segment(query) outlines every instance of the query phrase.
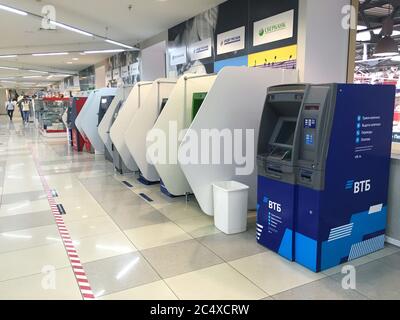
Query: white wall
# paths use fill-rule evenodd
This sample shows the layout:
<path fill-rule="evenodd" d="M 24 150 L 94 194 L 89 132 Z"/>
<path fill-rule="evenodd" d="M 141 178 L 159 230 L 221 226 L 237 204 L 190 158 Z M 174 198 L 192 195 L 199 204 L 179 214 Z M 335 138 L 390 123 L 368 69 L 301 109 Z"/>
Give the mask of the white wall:
<path fill-rule="evenodd" d="M 342 21 L 345 16 L 342 12 L 343 7 L 350 4 L 350 0 L 299 0 L 299 7 L 298 51 L 298 66 L 300 81 L 308 83 L 323 83 L 336 82 L 345 83 L 347 79 L 347 72 L 349 41 L 349 30 L 342 27 Z"/>
<path fill-rule="evenodd" d="M 96 66 L 95 69 L 95 85 L 96 89 L 98 89 L 106 87 L 106 71 L 105 66 L 103 63 L 102 65 Z"/>
<path fill-rule="evenodd" d="M 5 108 L 5 104 L 7 100 L 6 91 L 8 90 L 4 89 L 0 89 L 0 115 L 3 115 L 7 113 Z"/>
<path fill-rule="evenodd" d="M 141 57 L 142 61 L 141 68 L 141 80 L 146 81 L 153 81 L 159 78 L 164 78 L 166 75 L 166 60 L 165 56 L 166 50 L 166 41 L 161 41 L 161 42 L 146 48 L 141 51 Z"/>

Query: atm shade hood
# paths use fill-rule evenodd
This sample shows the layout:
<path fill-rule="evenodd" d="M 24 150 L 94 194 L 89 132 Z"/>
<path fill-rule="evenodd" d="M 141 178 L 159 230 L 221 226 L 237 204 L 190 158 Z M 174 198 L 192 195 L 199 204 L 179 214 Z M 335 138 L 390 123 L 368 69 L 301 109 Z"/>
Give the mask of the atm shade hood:
<path fill-rule="evenodd" d="M 255 209 L 257 201 L 256 187 L 257 183 L 257 174 L 256 157 L 259 128 L 264 104 L 266 97 L 267 88 L 271 86 L 288 83 L 296 83 L 298 79 L 297 71 L 280 69 L 236 67 L 226 67 L 220 71 L 202 106 L 191 125 L 189 130 L 197 136 L 201 137 L 202 129 L 216 129 L 220 131 L 228 129 L 233 134 L 233 130 L 242 130 L 242 141 L 244 146 L 246 128 L 254 131 L 254 144 L 252 148 L 252 153 L 248 155 L 250 162 L 248 166 L 253 170 L 249 173 L 244 175 L 238 175 L 236 170 L 245 167 L 241 165 L 236 165 L 234 160 L 231 165 L 224 162 L 220 164 L 205 163 L 201 160 L 197 163 L 184 163 L 179 159 L 180 166 L 203 211 L 209 215 L 213 215 L 213 200 L 212 183 L 221 181 L 234 180 L 249 186 L 249 209 Z M 180 153 L 184 150 L 194 150 L 199 147 L 199 143 L 186 134 L 180 146 Z M 220 147 L 220 158 L 224 159 L 224 148 Z M 245 147 L 240 145 L 240 154 L 244 154 Z M 234 159 L 234 149 L 229 156 Z M 206 142 L 199 138 L 200 145 Z"/>
<path fill-rule="evenodd" d="M 102 103 L 102 99 L 105 99 L 115 95 L 118 89 L 114 88 L 104 88 L 95 91 L 95 95 L 92 102 L 90 106 L 85 106 L 85 111 L 82 120 L 82 128 L 94 149 L 98 154 L 103 154 L 105 149 L 104 148 L 104 144 L 101 139 L 98 132 L 100 105 Z"/>
<path fill-rule="evenodd" d="M 112 142 L 110 136 L 110 129 L 113 123 L 115 113 L 116 113 L 119 107 L 123 106 L 131 91 L 134 86 L 125 86 L 120 88 L 119 88 L 112 102 L 99 125 L 98 129 L 99 135 L 101 139 L 109 153 L 109 154 L 113 154 L 112 146 Z"/>
<path fill-rule="evenodd" d="M 91 91 L 84 105 L 75 120 L 75 125 L 80 134 L 84 137 L 86 136 L 82 127 L 82 122 L 84 118 L 84 114 L 88 111 L 95 97 L 96 93 L 95 91 Z"/>
<path fill-rule="evenodd" d="M 146 141 L 148 132 L 152 129 L 166 101 L 170 95 L 177 81 L 166 79 L 159 79 L 154 81 L 140 109 L 136 113 L 132 119 L 125 133 L 125 142 L 128 147 L 130 153 L 137 164 L 143 178 L 149 182 L 158 182 L 160 178 L 154 166 L 147 159 L 146 153 L 147 151 L 147 143 Z"/>
<path fill-rule="evenodd" d="M 125 133 L 127 130 L 132 119 L 140 108 L 141 108 L 152 86 L 152 82 L 138 82 L 133 88 L 127 98 L 125 103 L 119 112 L 117 117 L 110 130 L 110 137 L 113 144 L 116 149 L 119 153 L 125 165 L 129 170 L 137 172 L 138 168 L 125 142 Z"/>
<path fill-rule="evenodd" d="M 190 126 L 195 115 L 193 108 L 193 96 L 197 93 L 207 93 L 212 86 L 216 78 L 216 75 L 202 75 L 186 74 L 180 78 L 175 86 L 163 111 L 155 123 L 154 130 L 160 130 L 165 133 L 166 141 L 166 153 L 169 157 L 168 162 L 163 164 L 159 163 L 155 163 L 156 169 L 163 183 L 163 187 L 173 196 L 180 196 L 193 192 L 177 161 L 178 153 L 177 148 L 181 142 L 174 133 L 169 131 L 169 127 L 171 122 L 175 123 L 178 133 L 182 130 L 186 129 Z M 172 154 L 174 148 L 176 148 L 175 154 Z M 170 158 L 172 155 L 173 159 Z"/>

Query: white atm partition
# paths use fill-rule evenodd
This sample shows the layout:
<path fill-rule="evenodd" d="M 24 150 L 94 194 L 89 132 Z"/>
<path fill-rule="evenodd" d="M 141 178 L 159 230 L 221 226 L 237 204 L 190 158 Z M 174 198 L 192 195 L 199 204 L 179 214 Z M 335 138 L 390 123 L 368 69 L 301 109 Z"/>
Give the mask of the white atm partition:
<path fill-rule="evenodd" d="M 146 141 L 148 132 L 153 128 L 154 124 L 159 116 L 166 101 L 169 97 L 176 83 L 176 81 L 168 79 L 157 79 L 153 83 L 149 92 L 141 108 L 136 113 L 130 123 L 128 128 L 125 133 L 125 142 L 141 173 L 140 181 L 146 184 L 158 182 L 160 178 L 154 166 L 147 161 L 147 141 Z"/>
<path fill-rule="evenodd" d="M 137 111 L 141 108 L 146 98 L 149 93 L 152 86 L 152 82 L 138 82 L 133 88 L 130 93 L 123 107 L 119 112 L 117 117 L 110 130 L 110 136 L 113 144 L 116 149 L 120 155 L 125 165 L 129 170 L 137 172 L 138 168 L 125 142 L 125 133 L 127 130 L 131 121 L 135 115 Z"/>
<path fill-rule="evenodd" d="M 93 100 L 92 105 L 85 114 L 82 122 L 82 126 L 83 130 L 91 143 L 94 149 L 97 154 L 104 154 L 105 149 L 104 144 L 100 138 L 98 130 L 99 120 L 100 106 L 102 103 L 102 99 L 105 99 L 106 97 L 115 96 L 117 89 L 115 88 L 105 88 L 96 90 L 96 94 Z"/>
<path fill-rule="evenodd" d="M 169 159 L 166 163 L 155 163 L 156 169 L 161 179 L 162 183 L 161 190 L 172 196 L 180 196 L 193 192 L 177 161 L 178 155 L 177 148 L 181 142 L 176 134 L 169 131 L 170 123 L 176 125 L 178 135 L 182 130 L 189 128 L 194 118 L 193 96 L 200 93 L 205 94 L 209 91 L 216 79 L 216 75 L 202 75 L 186 74 L 179 79 L 170 96 L 164 110 L 157 120 L 153 129 L 160 130 L 165 133 L 166 141 L 166 154 Z"/>
<path fill-rule="evenodd" d="M 219 140 L 228 143 L 221 143 L 216 153 L 204 154 L 199 154 L 197 163 L 179 158 L 180 166 L 190 185 L 197 199 L 202 210 L 209 215 L 214 215 L 212 184 L 216 182 L 234 180 L 249 186 L 249 209 L 255 209 L 257 201 L 257 171 L 256 160 L 257 144 L 260 124 L 268 87 L 281 84 L 294 83 L 298 82 L 298 75 L 296 70 L 289 70 L 266 68 L 226 67 L 220 71 L 202 106 L 191 125 L 179 148 L 180 155 L 187 154 L 187 150 L 197 150 L 211 140 L 208 136 L 202 139 L 201 135 L 207 128 L 209 132 L 216 131 L 220 132 Z M 244 156 L 247 148 L 249 149 L 247 156 L 247 164 L 243 164 L 238 154 Z M 246 145 L 246 129 L 250 129 L 249 138 L 253 140 L 251 145 Z M 233 142 L 231 150 L 224 148 L 230 144 L 229 140 L 223 138 L 229 134 Z M 213 161 L 219 158 L 223 161 Z M 196 135 L 199 139 L 192 139 Z"/>
<path fill-rule="evenodd" d="M 105 146 L 109 154 L 112 155 L 113 153 L 112 146 L 112 142 L 110 136 L 110 129 L 112 125 L 114 120 L 114 116 L 120 106 L 125 103 L 133 87 L 134 86 L 124 86 L 119 88 L 111 104 L 98 127 L 99 135 Z"/>
<path fill-rule="evenodd" d="M 82 127 L 82 120 L 83 122 L 85 112 L 87 112 L 91 106 L 94 99 L 96 95 L 96 91 L 91 91 L 81 111 L 75 120 L 75 125 L 81 135 L 85 137 L 85 134 Z"/>

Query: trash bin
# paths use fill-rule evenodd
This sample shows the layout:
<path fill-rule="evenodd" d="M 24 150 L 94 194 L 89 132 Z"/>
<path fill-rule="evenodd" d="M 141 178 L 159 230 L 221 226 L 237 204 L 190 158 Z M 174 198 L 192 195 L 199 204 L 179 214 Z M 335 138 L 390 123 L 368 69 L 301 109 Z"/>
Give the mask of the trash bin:
<path fill-rule="evenodd" d="M 227 234 L 231 234 L 240 233 L 246 231 L 247 227 L 248 203 L 248 193 L 249 187 L 236 181 L 225 181 L 221 182 L 213 183 L 214 213 L 214 218 L 215 226 L 221 231 Z"/>

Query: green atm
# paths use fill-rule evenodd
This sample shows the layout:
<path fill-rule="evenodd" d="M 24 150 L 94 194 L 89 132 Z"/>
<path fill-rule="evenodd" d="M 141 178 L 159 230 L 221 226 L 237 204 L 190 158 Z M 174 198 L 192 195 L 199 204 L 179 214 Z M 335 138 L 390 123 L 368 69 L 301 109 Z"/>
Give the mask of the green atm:
<path fill-rule="evenodd" d="M 207 92 L 202 92 L 200 93 L 195 93 L 193 94 L 192 111 L 192 121 L 193 121 L 198 112 L 201 107 L 203 102 L 207 95 Z"/>

